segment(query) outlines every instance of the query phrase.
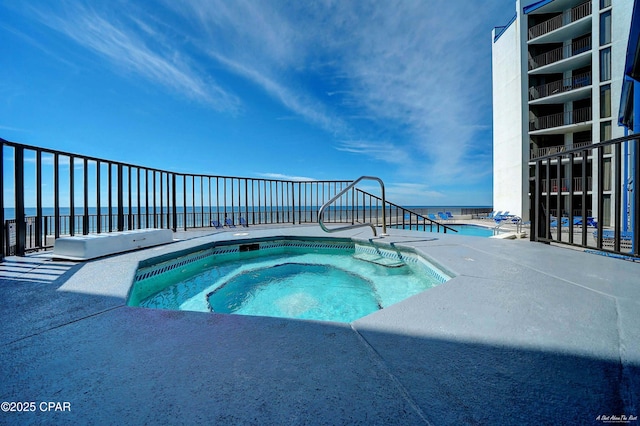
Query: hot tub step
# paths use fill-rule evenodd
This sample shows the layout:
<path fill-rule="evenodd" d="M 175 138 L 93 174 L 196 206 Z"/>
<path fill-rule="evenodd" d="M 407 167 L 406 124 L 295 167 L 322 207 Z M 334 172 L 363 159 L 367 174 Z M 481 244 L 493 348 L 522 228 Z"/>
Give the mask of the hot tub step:
<path fill-rule="evenodd" d="M 400 260 L 381 256 L 376 254 L 362 253 L 358 253 L 353 255 L 354 258 L 364 261 L 376 264 L 382 266 L 391 268 L 395 268 L 405 266 L 404 262 Z"/>

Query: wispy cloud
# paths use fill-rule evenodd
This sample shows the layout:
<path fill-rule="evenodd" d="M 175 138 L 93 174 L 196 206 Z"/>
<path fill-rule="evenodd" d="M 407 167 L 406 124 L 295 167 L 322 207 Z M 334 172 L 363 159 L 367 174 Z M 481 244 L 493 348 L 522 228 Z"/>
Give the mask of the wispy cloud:
<path fill-rule="evenodd" d="M 239 86 L 253 85 L 279 103 L 295 117 L 325 131 L 327 146 L 344 153 L 390 164 L 395 169 L 394 178 L 402 181 L 429 182 L 429 187 L 405 185 L 394 188 L 399 193 L 428 194 L 437 198 L 445 186 L 462 179 L 474 181 L 490 174 L 491 144 L 488 128 L 491 124 L 490 45 L 491 16 L 504 7 L 512 11 L 512 0 L 495 0 L 474 8 L 468 20 L 460 12 L 472 6 L 466 0 L 432 0 L 424 2 L 397 0 L 356 2 L 325 0 L 305 2 L 238 0 L 159 0 L 151 6 L 132 5 L 126 2 L 111 4 L 72 2 L 53 3 L 34 12 L 40 21 L 105 59 L 118 69 L 144 78 L 183 96 L 205 103 L 220 111 L 240 111 L 244 100 Z M 265 173 L 264 177 L 292 176 Z M 292 117 L 279 111 L 281 119 Z M 142 13 L 135 7 L 148 8 Z"/>
<path fill-rule="evenodd" d="M 432 179 L 450 181 L 464 174 L 471 176 L 483 174 L 489 163 L 476 160 L 471 168 L 468 159 L 482 145 L 490 151 L 490 141 L 479 139 L 478 126 L 490 125 L 489 27 L 483 26 L 482 15 L 466 20 L 463 25 L 450 25 L 460 21 L 460 6 L 457 1 L 437 0 L 426 2 L 387 1 L 383 2 L 335 2 L 293 3 L 238 1 L 234 2 L 184 0 L 166 3 L 187 19 L 199 22 L 200 28 L 197 44 L 229 70 L 250 80 L 297 115 L 333 134 L 336 149 L 401 166 L 423 164 L 420 173 Z M 475 8 L 474 13 L 489 16 L 499 7 L 494 3 L 492 7 Z M 403 135 L 391 144 L 371 141 L 385 141 L 389 132 Z"/>
<path fill-rule="evenodd" d="M 172 1 L 165 0 L 166 5 L 189 22 L 198 22 L 200 27 L 186 35 L 199 50 L 222 65 L 227 71 L 241 76 L 257 86 L 297 116 L 333 135 L 344 135 L 350 132 L 349 124 L 325 102 L 325 95 L 317 96 L 302 76 L 317 76 L 310 68 L 309 53 L 314 39 L 304 26 L 297 22 L 295 9 L 300 6 L 296 4 L 288 5 L 276 3 L 241 0 L 235 1 L 215 0 L 204 2 L 193 0 Z"/>
<path fill-rule="evenodd" d="M 252 67 L 248 64 L 244 64 L 223 56 L 213 51 L 208 52 L 214 58 L 234 72 L 250 80 L 261 87 L 265 92 L 269 93 L 272 97 L 281 102 L 283 106 L 312 123 L 333 134 L 339 134 L 344 132 L 346 128 L 345 123 L 340 119 L 326 112 L 326 107 L 321 103 L 307 95 L 304 91 L 299 91 L 293 90 L 284 83 L 272 78 L 269 74 Z"/>
<path fill-rule="evenodd" d="M 14 127 L 2 125 L 0 123 L 0 130 L 5 130 L 19 132 L 26 132 L 29 130 Z"/>
<path fill-rule="evenodd" d="M 358 140 L 345 140 L 340 142 L 336 147 L 337 150 L 356 154 L 364 155 L 376 160 L 388 163 L 407 166 L 413 163 L 405 150 L 393 144 L 385 142 L 377 142 Z"/>
<path fill-rule="evenodd" d="M 277 173 L 270 173 L 257 173 L 257 175 L 263 178 L 270 179 L 280 180 L 293 181 L 316 181 L 317 179 L 309 177 L 288 175 Z"/>
<path fill-rule="evenodd" d="M 148 24 L 136 19 L 129 19 L 125 11 L 121 9 L 117 14 L 107 9 L 98 9 L 84 5 L 80 2 L 57 2 L 55 7 L 49 10 L 33 9 L 33 13 L 47 26 L 65 35 L 87 49 L 106 59 L 117 68 L 127 73 L 132 73 L 165 87 L 180 95 L 209 105 L 218 110 L 225 111 L 236 111 L 239 107 L 240 101 L 238 97 L 226 89 L 220 86 L 209 76 L 198 71 L 189 58 L 183 55 L 177 47 L 173 46 Z M 164 43 L 157 43 L 160 38 Z M 117 5 L 124 8 L 122 4 Z"/>

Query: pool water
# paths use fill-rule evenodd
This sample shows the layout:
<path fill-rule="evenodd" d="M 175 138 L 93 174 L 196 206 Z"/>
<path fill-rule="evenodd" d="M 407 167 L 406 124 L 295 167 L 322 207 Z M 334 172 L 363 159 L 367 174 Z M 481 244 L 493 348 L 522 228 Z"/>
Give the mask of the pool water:
<path fill-rule="evenodd" d="M 424 291 L 450 279 L 447 274 L 417 255 L 353 244 L 332 245 L 323 243 L 320 248 L 314 243 L 289 245 L 284 241 L 281 246 L 274 244 L 256 251 L 242 252 L 224 249 L 222 253 L 199 252 L 188 255 L 195 261 L 189 262 L 180 258 L 139 269 L 128 301 L 128 305 L 152 308 L 332 321 L 350 322 Z"/>
<path fill-rule="evenodd" d="M 449 227 L 454 229 L 459 232 L 449 232 L 446 234 L 455 235 L 477 236 L 482 237 L 489 237 L 493 236 L 493 229 L 487 227 L 475 225 L 467 224 L 448 224 L 444 223 Z M 425 227 L 422 225 L 411 225 L 410 229 L 413 230 L 425 231 Z M 429 226 L 426 227 L 426 232 L 429 232 Z M 405 229 L 409 229 L 409 226 L 405 225 Z M 402 229 L 400 225 L 396 227 Z M 434 228 L 434 234 L 435 232 L 435 226 Z"/>
<path fill-rule="evenodd" d="M 455 235 L 465 235 L 472 236 L 489 237 L 493 236 L 493 229 L 481 226 L 474 225 L 465 225 L 446 225 L 459 231 Z"/>
<path fill-rule="evenodd" d="M 349 321 L 364 316 L 381 308 L 372 282 L 366 279 L 338 268 L 326 265 L 293 263 L 287 263 L 280 265 L 242 273 L 230 280 L 207 296 L 209 306 L 212 312 L 308 319 L 319 319 L 334 316 Z"/>

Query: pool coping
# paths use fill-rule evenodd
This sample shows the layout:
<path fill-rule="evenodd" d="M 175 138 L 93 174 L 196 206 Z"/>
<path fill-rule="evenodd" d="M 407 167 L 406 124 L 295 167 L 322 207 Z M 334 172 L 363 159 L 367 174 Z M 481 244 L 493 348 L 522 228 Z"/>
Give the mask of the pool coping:
<path fill-rule="evenodd" d="M 164 419 L 178 407 L 177 424 L 203 420 L 187 408 L 207 403 L 219 423 L 274 424 L 289 423 L 448 424 L 510 419 L 506 423 L 534 423 L 552 418 L 565 422 L 595 423 L 597 415 L 637 415 L 640 391 L 640 296 L 639 264 L 531 242 L 394 230 L 383 238 L 372 238 L 369 229 L 333 233 L 337 237 L 410 249 L 455 275 L 452 280 L 349 324 L 325 323 L 201 313 L 172 313 L 124 306 L 138 263 L 148 258 L 212 243 L 265 236 L 327 237 L 318 227 L 298 226 L 218 232 L 161 246 L 81 263 L 52 262 L 44 255 L 8 260 L 29 267 L 15 276 L 2 275 L 4 303 L 1 310 L 5 326 L 0 334 L 3 383 L 0 387 L 2 400 L 53 398 L 72 401 L 73 411 L 53 417 L 46 413 L 20 413 L 26 421 L 66 422 L 90 418 L 112 422 L 122 412 L 135 424 Z M 188 382 L 168 371 L 161 377 L 149 370 L 157 360 L 150 348 L 182 355 L 170 360 L 175 370 L 191 378 Z M 194 365 L 205 365 L 235 391 L 224 390 L 191 373 Z M 206 334 L 230 347 L 213 360 L 206 355 L 219 348 L 197 344 Z M 134 388 L 143 405 L 156 407 L 152 414 L 128 402 Z M 153 377 L 143 383 L 131 382 L 111 371 L 126 371 L 131 378 Z M 263 367 L 237 360 L 253 360 L 261 353 L 269 354 Z M 38 278 L 57 267 L 66 271 L 46 282 Z M 59 360 L 70 354 L 83 369 Z M 0 413 L 0 422 L 11 422 L 15 413 Z M 279 374 L 283 374 L 291 381 L 277 386 Z M 183 384 L 181 393 L 170 389 L 173 382 Z M 87 394 L 97 376 L 102 384 Z M 195 388 L 209 392 L 198 397 L 192 393 Z M 29 295 L 29 305 L 19 302 Z"/>

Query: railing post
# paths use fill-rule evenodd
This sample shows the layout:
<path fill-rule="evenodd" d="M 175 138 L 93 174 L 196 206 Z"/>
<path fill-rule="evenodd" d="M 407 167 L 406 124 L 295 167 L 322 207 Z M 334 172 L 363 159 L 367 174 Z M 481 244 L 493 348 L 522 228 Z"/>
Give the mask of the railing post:
<path fill-rule="evenodd" d="M 534 176 L 529 178 L 529 205 L 530 231 L 529 240 L 533 242 L 537 241 L 537 236 L 536 232 L 538 219 L 537 213 L 538 209 L 537 203 L 538 199 L 537 190 L 539 184 L 538 179 L 537 167 L 538 162 L 536 162 L 536 166 L 531 166 L 534 170 Z"/>
<path fill-rule="evenodd" d="M 54 217 L 54 239 L 60 238 L 60 203 L 59 196 L 60 190 L 59 167 L 59 154 L 54 152 Z"/>
<path fill-rule="evenodd" d="M 83 197 L 84 195 L 83 202 L 84 205 L 83 210 L 83 235 L 89 234 L 89 191 L 88 187 L 89 183 L 88 174 L 88 161 L 86 157 L 83 162 L 83 188 L 84 192 Z"/>
<path fill-rule="evenodd" d="M 177 204 L 176 182 L 176 174 L 172 172 L 172 205 L 173 219 L 172 228 L 173 232 L 177 232 L 177 207 L 176 202 Z"/>
<path fill-rule="evenodd" d="M 586 149 L 582 151 L 581 178 L 581 188 L 582 192 L 581 203 L 582 204 L 581 215 L 583 219 L 587 217 L 587 193 L 588 189 L 587 180 L 587 166 L 588 150 Z M 581 240 L 582 246 L 586 246 L 587 242 L 587 236 L 586 227 L 582 226 Z M 598 221 L 599 223 L 602 221 Z"/>
<path fill-rule="evenodd" d="M 123 187 L 123 165 L 118 162 L 117 169 L 117 200 L 118 204 L 117 211 L 117 227 L 118 231 L 124 231 L 124 208 L 123 204 L 124 200 Z"/>
<path fill-rule="evenodd" d="M 69 235 L 74 237 L 75 233 L 75 206 L 74 195 L 75 187 L 74 182 L 75 178 L 74 161 L 74 157 L 69 155 L 69 212 L 70 210 L 69 218 L 70 224 Z"/>
<path fill-rule="evenodd" d="M 42 229 L 42 159 L 42 153 L 39 149 L 36 152 L 36 218 L 35 229 L 36 237 L 39 241 L 38 246 L 42 247 L 46 245 L 46 232 L 43 236 Z"/>
<path fill-rule="evenodd" d="M 102 223 L 101 210 L 101 178 L 100 180 L 101 174 L 101 163 L 98 159 L 96 162 L 96 215 L 97 213 L 96 220 L 96 232 L 100 234 L 102 230 L 101 221 Z"/>
<path fill-rule="evenodd" d="M 640 213 L 640 139 L 637 138 L 633 140 L 632 146 L 634 147 L 633 151 L 633 170 L 634 174 L 633 179 L 633 190 L 631 199 L 633 204 L 632 207 L 632 221 L 631 228 L 633 233 L 632 242 L 632 250 L 635 255 L 640 255 L 640 220 L 638 217 Z"/>
<path fill-rule="evenodd" d="M 113 165 L 111 162 L 107 162 L 108 166 L 108 186 L 107 184 L 108 192 L 108 232 L 113 232 L 113 217 L 112 206 L 112 179 L 113 181 L 112 173 Z"/>
<path fill-rule="evenodd" d="M 597 164 L 597 187 L 596 194 L 597 212 L 599 217 L 598 224 L 598 229 L 597 248 L 602 249 L 603 230 L 602 227 L 603 225 L 604 211 L 604 150 L 602 146 L 597 148 L 597 154 L 593 156 Z M 615 239 L 619 242 L 619 238 Z M 619 252 L 619 245 L 617 250 Z"/>
<path fill-rule="evenodd" d="M 295 203 L 295 182 L 291 182 L 291 198 L 292 222 L 295 226 L 296 201 Z"/>
<path fill-rule="evenodd" d="M 182 175 L 183 179 L 183 227 L 184 231 L 187 231 L 187 196 L 186 191 L 187 193 L 187 188 L 186 183 L 187 179 L 186 175 Z"/>
<path fill-rule="evenodd" d="M 134 230 L 134 223 L 132 205 L 132 169 L 129 165 L 127 168 L 128 178 L 128 204 L 127 227 L 128 230 Z"/>
<path fill-rule="evenodd" d="M 15 146 L 14 151 L 14 190 L 15 202 L 16 244 L 16 256 L 25 256 L 26 231 L 26 227 L 24 207 L 24 148 L 21 146 Z"/>
<path fill-rule="evenodd" d="M 622 182 L 622 159 L 621 144 L 617 144 L 613 147 L 614 159 L 614 164 L 613 168 L 615 169 L 614 182 L 613 186 L 612 197 L 615 196 L 614 213 L 614 229 L 618 232 L 622 230 L 621 226 L 622 206 L 622 200 L 623 198 L 621 193 L 623 189 Z M 616 238 L 615 250 L 620 250 L 620 238 Z"/>
<path fill-rule="evenodd" d="M 245 214 L 244 214 L 247 225 L 249 224 L 249 195 L 249 188 L 248 183 L 249 179 L 245 177 L 244 181 L 245 185 Z M 295 212 L 295 208 L 294 207 L 293 212 Z M 294 225 L 295 223 L 295 218 L 294 220 Z M 292 190 L 293 193 L 293 188 Z M 293 187 L 293 183 L 292 186 Z"/>

